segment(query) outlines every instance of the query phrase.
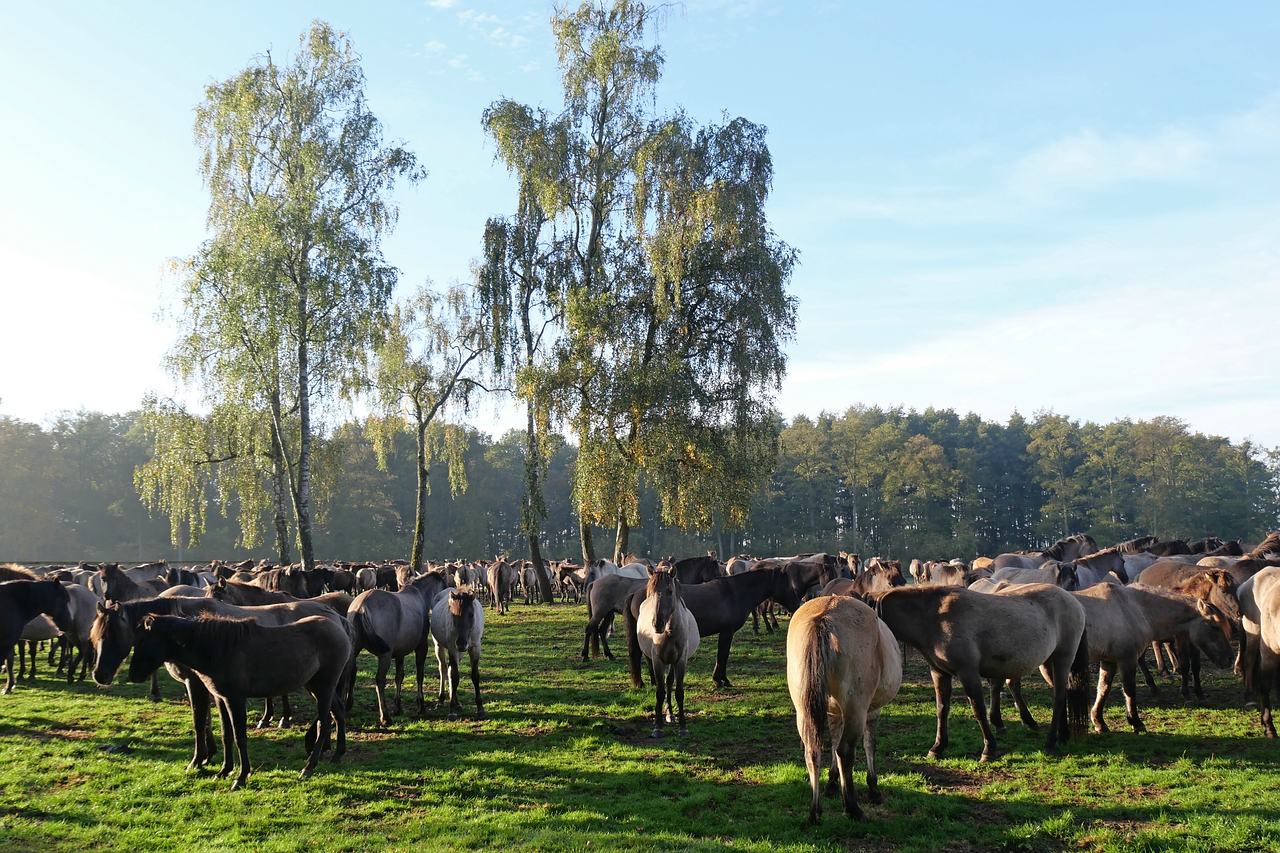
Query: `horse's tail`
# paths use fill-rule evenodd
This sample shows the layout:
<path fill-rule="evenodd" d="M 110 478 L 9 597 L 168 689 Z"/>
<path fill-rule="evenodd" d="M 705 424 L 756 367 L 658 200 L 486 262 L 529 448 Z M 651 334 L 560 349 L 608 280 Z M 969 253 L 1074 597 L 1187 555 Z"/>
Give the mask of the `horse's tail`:
<path fill-rule="evenodd" d="M 628 652 L 629 669 L 633 688 L 640 688 L 644 687 L 641 669 L 641 662 L 642 654 L 639 642 L 638 631 L 638 617 L 632 606 L 632 600 L 637 593 L 633 593 L 626 598 L 624 612 Z"/>
<path fill-rule="evenodd" d="M 819 617 L 809 623 L 801 660 L 797 662 L 801 696 L 797 708 L 797 719 L 799 731 L 806 753 L 821 756 L 823 748 L 822 735 L 822 724 L 827 718 L 829 695 L 828 673 L 832 655 L 830 625 L 826 619 Z"/>
<path fill-rule="evenodd" d="M 355 648 L 367 648 L 374 654 L 380 656 L 391 651 L 390 645 L 378 635 L 370 621 L 367 612 L 362 608 L 348 615 L 355 630 L 356 643 Z"/>
<path fill-rule="evenodd" d="M 1088 721 L 1088 705 L 1087 688 L 1089 677 L 1089 649 L 1087 631 L 1082 631 L 1078 647 L 1069 674 L 1066 691 L 1068 732 L 1075 737 L 1083 737 L 1086 732 Z"/>

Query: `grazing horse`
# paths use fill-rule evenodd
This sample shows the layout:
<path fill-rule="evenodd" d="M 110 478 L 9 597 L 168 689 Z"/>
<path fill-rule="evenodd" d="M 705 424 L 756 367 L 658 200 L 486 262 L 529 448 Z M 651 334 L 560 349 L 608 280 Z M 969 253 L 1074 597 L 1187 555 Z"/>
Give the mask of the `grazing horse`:
<path fill-rule="evenodd" d="M 931 667 L 937 703 L 937 737 L 928 754 L 932 759 L 940 756 L 949 744 L 948 725 L 953 677 L 959 678 L 981 728 L 984 741 L 982 761 L 992 761 L 999 753 L 987 718 L 982 679 L 1010 679 L 1039 668 L 1053 690 L 1053 715 L 1045 747 L 1048 752 L 1075 733 L 1083 733 L 1087 705 L 1084 684 L 1088 674 L 1088 647 L 1083 606 L 1069 593 L 1053 585 L 1025 584 L 1009 588 L 999 595 L 986 595 L 961 587 L 909 586 L 870 595 L 878 614 L 898 640 L 918 649 Z"/>
<path fill-rule="evenodd" d="M 73 623 L 68 592 L 57 580 L 14 580 L 0 583 L 0 647 L 4 652 L 8 670 L 7 684 L 2 692 L 6 695 L 11 694 L 15 683 L 14 647 L 27 624 L 40 613 L 50 616 L 59 630 L 68 631 L 72 629 Z"/>
<path fill-rule="evenodd" d="M 460 654 L 468 653 L 477 709 L 475 719 L 480 720 L 488 719 L 481 699 L 479 666 L 484 625 L 484 608 L 471 592 L 465 589 L 451 589 L 438 593 L 431 611 L 430 630 L 439 667 L 440 681 L 437 705 L 444 704 L 447 688 L 450 705 L 448 719 L 455 722 L 461 714 L 462 706 L 458 696 Z"/>
<path fill-rule="evenodd" d="M 701 638 L 718 634 L 717 662 L 713 671 L 713 681 L 717 687 L 732 687 L 727 676 L 727 664 L 734 634 L 740 629 L 754 609 L 770 597 L 792 614 L 799 608 L 803 595 L 811 589 L 802 573 L 790 573 L 778 568 L 765 568 L 686 587 L 682 591 L 682 599 L 697 621 Z M 626 620 L 638 619 L 639 607 L 645 597 L 638 591 L 628 596 L 624 612 Z M 641 652 L 639 645 L 628 639 L 629 659 L 638 663 Z"/>
<path fill-rule="evenodd" d="M 598 657 L 602 646 L 605 655 L 610 661 L 614 659 L 607 642 L 609 632 L 612 628 L 615 616 L 623 612 L 628 595 L 646 586 L 647 580 L 614 575 L 601 577 L 590 585 L 587 594 L 588 620 L 582 653 L 583 662 L 589 660 L 588 649 L 593 657 Z"/>
<path fill-rule="evenodd" d="M 647 581 L 644 599 L 635 618 L 626 619 L 629 642 L 636 642 L 650 666 L 650 676 L 656 690 L 654 739 L 664 737 L 665 722 L 678 722 L 680 736 L 688 736 L 684 705 L 684 679 L 688 660 L 697 650 L 700 639 L 696 620 L 681 598 L 681 583 L 670 573 L 661 571 L 653 574 Z M 633 687 L 642 688 L 643 682 L 638 659 L 632 657 L 630 671 Z M 675 708 L 671 705 L 674 694 Z"/>
<path fill-rule="evenodd" d="M 236 790 L 246 783 L 250 772 L 247 732 L 247 698 L 280 695 L 305 687 L 317 701 L 317 719 L 305 738 L 309 757 L 300 778 L 310 777 L 331 734 L 331 715 L 337 720 L 338 742 L 332 761 L 337 762 L 345 751 L 345 710 L 334 695 L 352 657 L 349 634 L 329 617 L 315 616 L 280 626 L 266 627 L 253 620 L 209 616 L 199 619 L 152 615 L 144 617 L 135 629 L 133 658 L 128 673 L 130 681 L 142 681 L 162 663 L 175 662 L 193 671 L 217 702 L 223 734 L 224 762 L 216 777 L 225 778 L 233 770 L 233 747 L 239 754 L 240 771 L 231 789 Z"/>
<path fill-rule="evenodd" d="M 885 623 L 861 600 L 834 596 L 811 600 L 796 611 L 789 626 L 787 641 L 787 673 L 789 690 L 797 717 L 797 726 L 804 748 L 812 795 L 808 824 L 820 823 L 822 809 L 819 793 L 822 753 L 821 723 L 826 720 L 831 738 L 833 755 L 827 793 L 831 793 L 838 772 L 846 816 L 865 821 L 851 778 L 857 741 L 863 741 L 867 767 L 868 801 L 882 803 L 875 768 L 876 732 L 880 709 L 896 696 L 902 682 L 902 662 L 897 641 Z"/>
<path fill-rule="evenodd" d="M 355 650 L 368 649 L 379 659 L 375 682 L 381 726 L 390 726 L 390 715 L 385 696 L 386 678 L 393 658 L 396 664 L 394 714 L 402 713 L 401 693 L 404 674 L 404 659 L 410 653 L 414 653 L 419 715 L 426 712 L 423 690 L 424 663 L 429 650 L 431 603 L 448 584 L 442 573 L 430 572 L 415 579 L 394 593 L 379 589 L 369 590 L 358 595 L 349 608 L 348 617 L 355 631 Z M 354 677 L 347 693 L 347 709 L 351 707 L 354 689 Z"/>

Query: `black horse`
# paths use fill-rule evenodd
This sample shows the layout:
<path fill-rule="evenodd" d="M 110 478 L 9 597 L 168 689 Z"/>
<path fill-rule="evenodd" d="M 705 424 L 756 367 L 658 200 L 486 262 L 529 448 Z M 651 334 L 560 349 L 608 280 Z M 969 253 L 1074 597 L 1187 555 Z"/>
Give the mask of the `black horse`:
<path fill-rule="evenodd" d="M 713 680 L 718 687 L 732 687 L 727 676 L 727 662 L 734 634 L 741 628 L 750 614 L 762 601 L 771 598 L 792 613 L 801 605 L 804 593 L 808 591 L 800 572 L 791 572 L 781 569 L 764 569 L 690 585 L 682 590 L 682 600 L 698 622 L 700 637 L 719 635 L 717 661 L 713 673 Z M 628 596 L 624 609 L 627 631 L 629 657 L 638 662 L 641 652 L 635 628 L 640 606 L 646 596 L 642 589 Z"/>
<path fill-rule="evenodd" d="M 72 630 L 73 626 L 69 595 L 64 587 L 56 580 L 14 580 L 0 583 L 0 649 L 4 650 L 8 671 L 8 679 L 3 694 L 11 694 L 15 681 L 14 657 L 13 650 L 26 624 L 37 615 L 43 613 L 49 615 L 60 630 L 65 632 Z"/>

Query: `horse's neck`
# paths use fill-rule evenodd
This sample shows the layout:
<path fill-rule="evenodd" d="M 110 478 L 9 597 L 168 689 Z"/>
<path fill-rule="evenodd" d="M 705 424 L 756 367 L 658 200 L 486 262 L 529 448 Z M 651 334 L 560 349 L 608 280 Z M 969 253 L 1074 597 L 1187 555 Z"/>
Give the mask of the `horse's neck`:
<path fill-rule="evenodd" d="M 887 593 L 877 600 L 876 611 L 878 618 L 885 623 L 898 641 L 920 648 L 925 645 L 924 635 L 920 628 L 921 622 L 917 608 L 911 606 L 913 600 L 919 596 L 901 596 Z"/>
<path fill-rule="evenodd" d="M 1198 609 L 1190 603 L 1151 592 L 1145 592 L 1146 600 L 1144 610 L 1148 621 L 1159 637 L 1183 632 L 1181 629 L 1190 624 L 1200 617 Z"/>

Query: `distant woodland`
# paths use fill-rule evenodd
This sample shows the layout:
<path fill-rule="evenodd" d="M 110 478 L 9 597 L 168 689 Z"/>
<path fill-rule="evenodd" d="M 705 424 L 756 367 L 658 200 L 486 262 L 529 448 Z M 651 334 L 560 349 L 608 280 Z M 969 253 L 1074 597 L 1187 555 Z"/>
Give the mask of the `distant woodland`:
<path fill-rule="evenodd" d="M 776 465 L 742 530 L 719 522 L 687 533 L 659 524 L 658 496 L 641 484 L 638 524 L 630 530 L 631 549 L 649 555 L 746 552 L 759 555 L 842 549 L 889 556 L 968 557 L 1048 543 L 1065 533 L 1088 532 L 1103 543 L 1141 535 L 1257 539 L 1280 526 L 1280 452 L 1191 431 L 1175 418 L 1093 424 L 1050 413 L 998 423 L 946 410 L 913 411 L 861 407 L 781 424 Z M 148 512 L 135 486 L 135 472 L 153 452 L 137 413 L 108 415 L 81 411 L 43 426 L 0 417 L 0 560 L 47 561 L 272 556 L 269 536 L 252 549 L 243 549 L 235 499 L 222 512 L 215 483 L 208 486 L 206 531 L 197 546 L 172 546 L 168 518 Z M 414 436 L 407 431 L 393 435 L 381 469 L 368 425 L 352 422 L 324 432 L 318 447 L 316 552 L 319 560 L 407 557 L 415 514 L 416 472 Z M 497 439 L 468 427 L 464 454 L 466 489 L 453 496 L 443 462 L 432 473 L 424 551 L 433 559 L 519 553 L 525 434 L 515 431 Z M 579 520 L 571 507 L 576 448 L 557 437 L 545 478 L 544 554 L 556 558 L 579 556 Z M 598 544 L 611 547 L 614 530 L 595 528 Z"/>

